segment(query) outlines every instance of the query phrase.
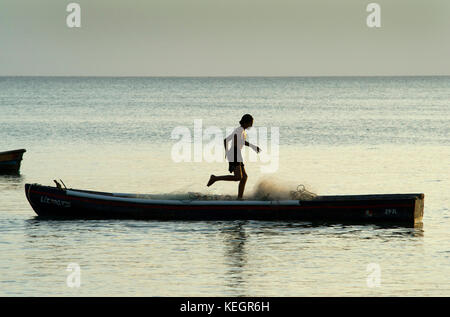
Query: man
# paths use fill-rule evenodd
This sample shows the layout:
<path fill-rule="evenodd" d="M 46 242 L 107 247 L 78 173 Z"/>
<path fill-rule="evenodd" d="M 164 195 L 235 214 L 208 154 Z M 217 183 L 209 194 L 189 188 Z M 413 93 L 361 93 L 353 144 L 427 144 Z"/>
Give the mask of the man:
<path fill-rule="evenodd" d="M 253 145 L 246 141 L 246 130 L 253 126 L 253 117 L 249 114 L 245 114 L 240 121 L 240 126 L 233 131 L 228 137 L 224 139 L 224 145 L 226 153 L 226 157 L 229 162 L 229 167 L 228 169 L 230 173 L 234 173 L 234 175 L 229 175 L 219 176 L 211 175 L 208 183 L 207 184 L 208 187 L 212 185 L 217 181 L 239 181 L 238 194 L 238 199 L 241 200 L 244 192 L 246 182 L 248 177 L 245 171 L 242 154 L 241 151 L 244 145 L 249 146 L 258 153 L 262 150 L 257 146 Z M 228 151 L 228 144 L 232 140 L 231 148 Z"/>

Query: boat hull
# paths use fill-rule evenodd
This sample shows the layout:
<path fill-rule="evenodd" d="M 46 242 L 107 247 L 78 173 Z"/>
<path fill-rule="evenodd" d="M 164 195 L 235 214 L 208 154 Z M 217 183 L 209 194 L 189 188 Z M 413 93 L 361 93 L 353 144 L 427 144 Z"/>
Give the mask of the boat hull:
<path fill-rule="evenodd" d="M 4 152 L 0 152 L 0 174 L 14 174 L 19 173 L 22 159 L 23 157 L 23 153 L 27 151 L 24 149 L 19 149 L 21 150 L 16 150 Z"/>
<path fill-rule="evenodd" d="M 368 223 L 390 223 L 408 225 L 413 225 L 422 220 L 424 204 L 424 194 L 368 195 L 334 196 L 318 196 L 315 200 L 303 201 L 296 200 L 276 201 L 204 201 L 158 200 L 144 199 L 116 194 L 99 192 L 69 189 L 63 189 L 35 184 L 25 184 L 25 192 L 28 200 L 35 212 L 41 217 L 54 218 L 101 219 L 138 219 L 161 220 L 291 220 L 300 221 L 337 222 Z"/>

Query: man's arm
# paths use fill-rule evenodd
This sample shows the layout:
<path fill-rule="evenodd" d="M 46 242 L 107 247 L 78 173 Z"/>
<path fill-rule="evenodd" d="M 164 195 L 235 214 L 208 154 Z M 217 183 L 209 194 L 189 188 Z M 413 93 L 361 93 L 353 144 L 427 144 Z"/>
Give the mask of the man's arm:
<path fill-rule="evenodd" d="M 245 142 L 244 144 L 249 147 L 250 147 L 258 153 L 262 150 L 259 148 L 259 147 L 249 143 L 250 142 L 246 141 Z"/>

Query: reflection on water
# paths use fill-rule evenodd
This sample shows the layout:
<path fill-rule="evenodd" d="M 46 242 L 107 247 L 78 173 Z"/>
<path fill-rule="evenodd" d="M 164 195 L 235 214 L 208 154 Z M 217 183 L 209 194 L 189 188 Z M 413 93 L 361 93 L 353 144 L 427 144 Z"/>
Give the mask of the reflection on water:
<path fill-rule="evenodd" d="M 251 229 L 254 236 L 263 235 L 270 236 L 283 235 L 287 233 L 294 233 L 300 235 L 309 235 L 324 231 L 337 236 L 346 234 L 357 236 L 363 233 L 369 233 L 374 237 L 398 236 L 399 237 L 424 237 L 424 226 L 422 222 L 417 223 L 410 227 L 396 224 L 367 224 L 363 225 L 359 224 L 351 224 L 315 222 L 285 221 L 265 221 L 251 220 L 221 221 L 217 222 L 213 221 L 177 221 L 143 220 L 88 220 L 66 219 L 53 219 L 43 218 L 36 215 L 26 220 L 25 223 L 27 230 L 27 234 L 34 232 L 44 232 L 57 231 L 66 232 L 81 230 L 89 232 L 97 232 L 99 228 L 114 226 L 120 227 L 124 226 L 132 228 L 147 227 L 153 227 L 159 224 L 182 226 L 192 226 L 196 224 L 200 224 L 208 226 L 212 230 L 218 230 L 223 238 L 229 254 L 243 254 L 245 247 L 245 242 L 248 237 L 245 229 Z M 234 263 L 245 263 L 245 255 Z"/>
<path fill-rule="evenodd" d="M 328 235 L 336 238 L 367 239 L 389 239 L 420 238 L 424 237 L 424 228 L 423 223 L 418 223 L 411 227 L 392 225 L 373 224 L 367 225 L 331 224 L 288 221 L 222 221 L 218 222 L 200 221 L 168 221 L 104 220 L 83 220 L 63 219 L 53 220 L 35 216 L 25 220 L 25 232 L 29 243 L 35 243 L 37 239 L 67 238 L 67 236 L 97 234 L 107 231 L 111 234 L 120 234 L 125 232 L 124 227 L 130 230 L 138 228 L 147 228 L 150 235 L 152 228 L 163 226 L 169 230 L 172 224 L 176 227 L 192 227 L 197 224 L 208 227 L 207 234 L 218 232 L 223 240 L 227 262 L 234 268 L 244 268 L 247 261 L 246 244 L 251 232 L 251 237 L 280 237 L 288 235 L 303 236 L 317 236 Z M 205 231 L 200 231 L 196 234 L 201 235 Z"/>
<path fill-rule="evenodd" d="M 84 286 L 79 291 L 81 295 L 137 295 L 179 296 L 193 294 L 204 296 L 304 295 L 301 290 L 317 290 L 314 285 L 318 282 L 316 274 L 331 274 L 328 278 L 336 278 L 336 270 L 347 272 L 349 266 L 364 276 L 366 262 L 380 261 L 386 269 L 388 259 L 407 258 L 416 253 L 423 244 L 423 228 L 390 227 L 371 225 L 347 225 L 337 224 L 327 225 L 304 222 L 221 221 L 217 222 L 197 221 L 71 220 L 43 220 L 36 217 L 24 221 L 22 250 L 23 256 L 21 263 L 26 276 L 35 278 L 34 283 L 43 282 L 44 288 L 59 284 L 49 292 L 58 295 L 72 295 L 64 285 L 66 265 L 77 262 L 82 268 Z M 343 286 L 331 285 L 329 290 Z M 363 286 L 359 292 L 368 291 Z M 145 293 L 150 289 L 152 293 Z"/>
<path fill-rule="evenodd" d="M 245 279 L 244 274 L 247 261 L 247 255 L 245 245 L 247 237 L 245 230 L 245 225 L 248 221 L 235 221 L 237 222 L 225 223 L 224 227 L 219 230 L 223 238 L 225 250 L 224 255 L 226 264 L 228 268 L 226 273 L 227 287 L 236 290 L 237 296 L 245 296 L 244 290 L 245 284 Z"/>
<path fill-rule="evenodd" d="M 12 174 L 6 175 L 0 174 L 0 191 L 5 190 L 13 190 L 18 189 L 24 186 L 25 178 L 25 177 L 19 174 Z"/>

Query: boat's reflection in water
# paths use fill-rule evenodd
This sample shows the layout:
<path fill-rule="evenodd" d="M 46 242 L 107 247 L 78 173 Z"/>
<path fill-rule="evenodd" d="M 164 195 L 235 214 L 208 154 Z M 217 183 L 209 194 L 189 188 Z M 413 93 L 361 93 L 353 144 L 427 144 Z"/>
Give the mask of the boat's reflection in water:
<path fill-rule="evenodd" d="M 143 225 L 147 223 L 153 226 L 158 223 L 167 225 L 173 223 L 178 226 L 184 222 L 189 228 L 197 224 L 201 226 L 206 226 L 213 230 L 219 230 L 223 239 L 224 245 L 228 246 L 227 254 L 239 255 L 243 252 L 246 240 L 249 236 L 248 229 L 251 229 L 251 236 L 257 235 L 272 234 L 276 232 L 281 234 L 286 231 L 294 232 L 299 235 L 310 235 L 316 233 L 315 229 L 320 230 L 326 230 L 329 235 L 339 235 L 342 233 L 352 233 L 354 238 L 358 238 L 357 232 L 365 233 L 370 232 L 371 238 L 382 237 L 424 237 L 424 224 L 420 222 L 410 226 L 383 223 L 377 224 L 344 223 L 332 222 L 310 222 L 288 221 L 269 221 L 247 220 L 225 221 L 216 221 L 178 220 L 174 221 L 158 220 L 121 220 L 55 219 L 37 216 L 35 216 L 25 221 L 30 234 L 33 230 L 41 230 L 46 229 L 55 230 L 59 232 L 64 231 L 64 227 L 72 229 L 77 227 L 81 227 L 85 230 L 90 231 L 89 226 L 93 232 L 99 227 L 99 224 L 127 222 L 137 222 Z M 245 256 L 239 257 L 235 260 L 237 264 L 245 262 Z"/>
<path fill-rule="evenodd" d="M 7 190 L 11 190 L 22 189 L 24 185 L 25 177 L 24 177 L 20 174 L 0 174 L 0 191 Z"/>
<path fill-rule="evenodd" d="M 27 235 L 31 238 L 35 238 L 43 234 L 48 237 L 48 234 L 55 233 L 55 239 L 59 236 L 63 237 L 67 234 L 72 234 L 78 231 L 97 233 L 99 229 L 109 225 L 116 227 L 121 223 L 125 225 L 129 222 L 138 222 L 140 227 L 148 227 L 147 234 L 152 235 L 152 228 L 160 224 L 167 228 L 172 223 L 177 227 L 186 223 L 186 228 L 201 227 L 207 227 L 209 234 L 220 235 L 225 251 L 225 256 L 228 262 L 238 270 L 246 265 L 247 260 L 246 249 L 246 243 L 249 238 L 254 238 L 274 236 L 281 236 L 289 234 L 297 237 L 303 235 L 313 239 L 315 234 L 337 238 L 342 237 L 350 237 L 355 240 L 362 239 L 403 239 L 424 237 L 424 226 L 422 222 L 409 227 L 385 224 L 353 224 L 286 221 L 261 221 L 247 220 L 225 221 L 180 221 L 142 220 L 97 220 L 51 219 L 35 216 L 25 221 Z"/>

